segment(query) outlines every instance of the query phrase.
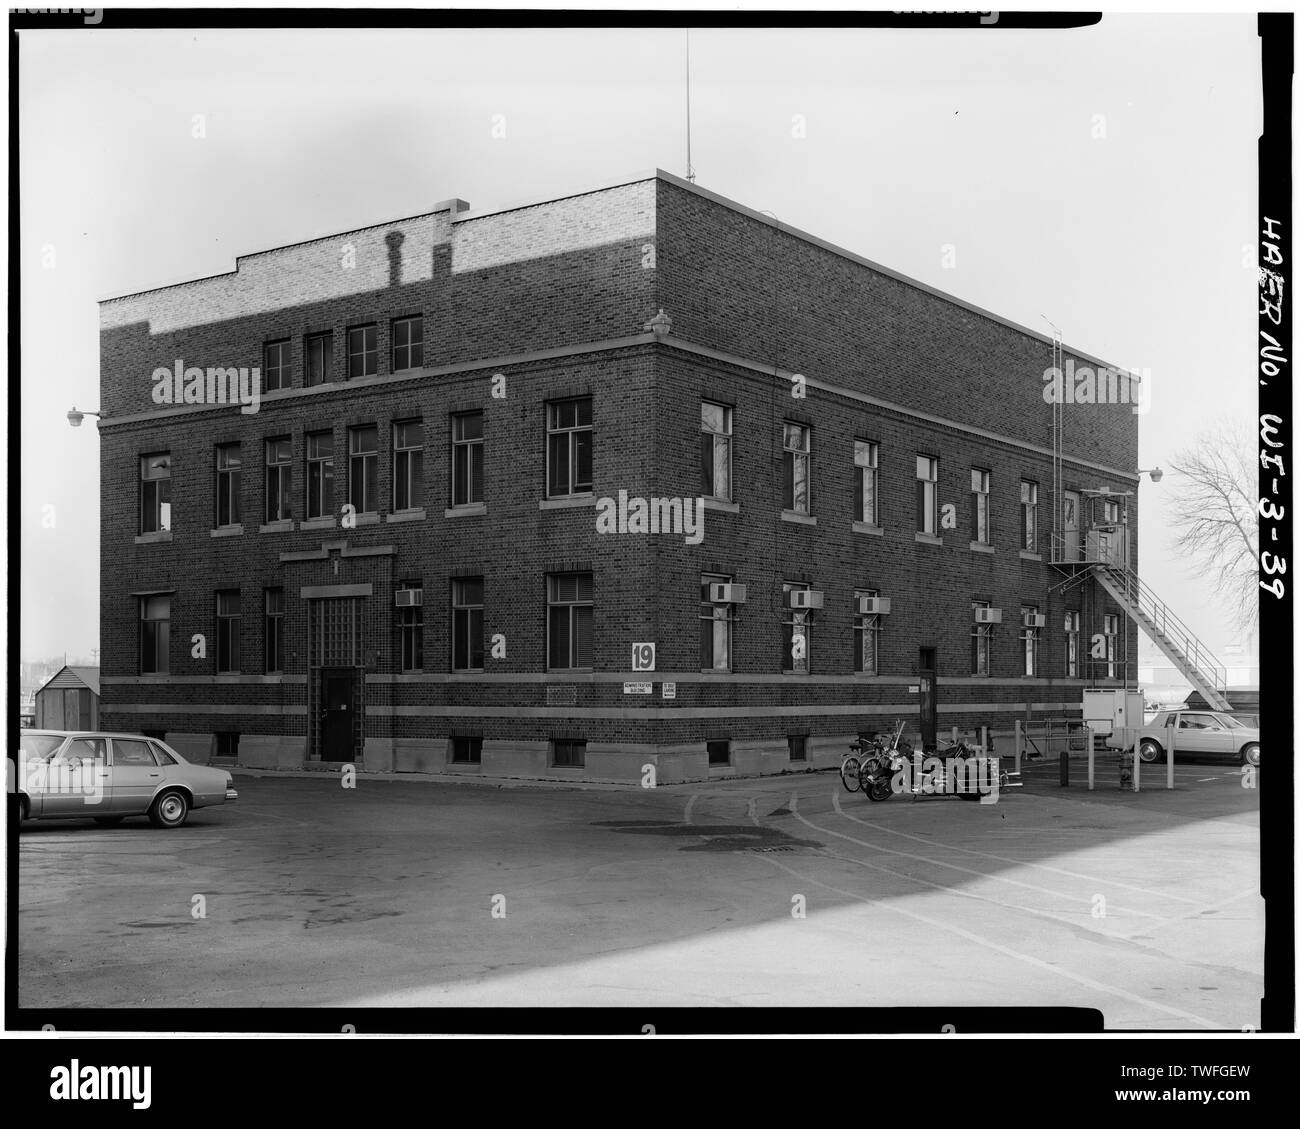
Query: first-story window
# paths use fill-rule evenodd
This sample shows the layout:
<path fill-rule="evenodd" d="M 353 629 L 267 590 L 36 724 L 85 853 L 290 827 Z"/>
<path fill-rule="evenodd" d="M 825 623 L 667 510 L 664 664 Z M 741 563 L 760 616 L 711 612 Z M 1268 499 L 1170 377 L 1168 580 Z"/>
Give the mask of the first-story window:
<path fill-rule="evenodd" d="M 333 512 L 333 485 L 334 473 L 333 432 L 325 431 L 307 435 L 307 477 L 306 518 L 311 519 L 320 518 Z"/>
<path fill-rule="evenodd" d="M 783 426 L 783 506 L 787 510 L 806 515 L 811 513 L 811 427 L 786 421 Z"/>
<path fill-rule="evenodd" d="M 1080 611 L 1066 611 L 1064 628 L 1065 632 L 1065 671 L 1066 677 L 1073 678 L 1079 677 Z"/>
<path fill-rule="evenodd" d="M 241 600 L 239 590 L 225 590 L 216 593 L 217 643 L 216 668 L 218 673 L 234 673 L 240 671 L 240 646 Z"/>
<path fill-rule="evenodd" d="M 396 422 L 393 426 L 394 469 L 394 511 L 402 511 L 423 507 L 423 433 L 422 420 Z"/>
<path fill-rule="evenodd" d="M 971 674 L 978 676 L 985 676 L 989 674 L 990 648 L 993 624 L 976 622 L 971 625 Z M 973 611 L 990 608 L 991 604 L 986 601 L 977 601 L 972 604 Z"/>
<path fill-rule="evenodd" d="M 169 531 L 171 527 L 171 460 L 168 451 L 140 457 L 140 534 Z"/>
<path fill-rule="evenodd" d="M 479 411 L 454 414 L 451 418 L 452 432 L 451 499 L 453 507 L 477 504 L 483 501 L 484 450 L 483 413 Z"/>
<path fill-rule="evenodd" d="M 284 588 L 276 587 L 264 589 L 264 664 L 266 674 L 283 673 L 284 667 Z"/>
<path fill-rule="evenodd" d="M 291 498 L 292 484 L 292 442 L 288 435 L 266 440 L 266 519 L 268 523 L 292 519 L 292 502 Z"/>
<path fill-rule="evenodd" d="M 879 673 L 879 649 L 881 625 L 881 616 L 876 614 L 854 614 L 854 672 L 868 675 L 875 675 Z M 855 591 L 855 613 L 858 599 L 865 597 L 875 597 L 879 595 L 878 591 L 873 589 L 860 589 Z"/>
<path fill-rule="evenodd" d="M 1119 628 L 1119 616 L 1115 614 L 1104 614 L 1103 619 L 1103 629 L 1107 669 L 1106 677 L 1112 679 L 1116 678 L 1118 665 L 1117 657 Z"/>
<path fill-rule="evenodd" d="M 171 596 L 159 594 L 139 597 L 140 630 L 139 635 L 139 668 L 141 674 L 169 674 L 169 629 Z"/>
<path fill-rule="evenodd" d="M 562 739 L 558 738 L 552 740 L 552 749 L 551 762 L 553 766 L 564 767 L 585 767 L 586 739 Z"/>
<path fill-rule="evenodd" d="M 594 597 L 593 574 L 589 572 L 556 574 L 548 575 L 548 669 L 590 669 L 592 665 L 592 624 Z"/>
<path fill-rule="evenodd" d="M 482 577 L 455 578 L 452 583 L 452 669 L 458 671 L 471 671 L 482 670 L 484 666 L 484 586 Z"/>
<path fill-rule="evenodd" d="M 241 520 L 240 495 L 241 491 L 241 452 L 239 443 L 219 445 L 216 450 L 217 495 L 216 502 L 216 526 L 220 528 L 238 525 Z"/>
<path fill-rule="evenodd" d="M 1036 621 L 1039 613 L 1037 605 L 1021 605 L 1021 638 L 1023 653 L 1023 674 L 1027 677 L 1036 677 L 1038 673 L 1039 631 Z"/>
<path fill-rule="evenodd" d="M 938 535 L 938 511 L 937 492 L 939 472 L 939 460 L 933 457 L 921 455 L 916 457 L 916 488 L 917 532 L 929 535 Z"/>
<path fill-rule="evenodd" d="M 712 586 L 716 584 L 730 584 L 732 579 L 729 575 L 717 574 L 702 574 L 701 579 L 701 600 L 699 610 L 700 636 L 700 662 L 702 670 L 731 671 L 733 605 L 729 602 L 713 602 Z"/>
<path fill-rule="evenodd" d="M 423 670 L 423 626 L 422 581 L 405 581 L 398 587 L 397 608 L 400 660 L 401 672 L 417 672 Z"/>
<path fill-rule="evenodd" d="M 855 463 L 854 486 L 855 491 L 854 520 L 876 527 L 879 523 L 878 502 L 878 443 L 855 439 Z"/>
<path fill-rule="evenodd" d="M 808 674 L 810 670 L 810 658 L 813 610 L 791 607 L 791 592 L 810 590 L 810 584 L 786 582 L 782 586 L 782 637 L 783 641 L 782 670 L 788 673 Z"/>
<path fill-rule="evenodd" d="M 451 752 L 450 759 L 452 763 L 473 764 L 481 764 L 483 739 L 481 736 L 453 735 L 450 740 Z"/>
<path fill-rule="evenodd" d="M 373 425 L 352 428 L 349 433 L 349 499 L 355 513 L 376 513 L 378 508 L 378 446 L 377 427 Z"/>
<path fill-rule="evenodd" d="M 591 492 L 593 479 L 593 417 L 591 396 L 548 403 L 547 426 L 547 497 L 560 497 Z"/>

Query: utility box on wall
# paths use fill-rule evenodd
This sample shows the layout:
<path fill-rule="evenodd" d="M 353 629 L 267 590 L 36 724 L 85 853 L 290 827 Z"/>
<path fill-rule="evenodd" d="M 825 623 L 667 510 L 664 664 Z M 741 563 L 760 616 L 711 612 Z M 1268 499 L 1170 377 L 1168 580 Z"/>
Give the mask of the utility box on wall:
<path fill-rule="evenodd" d="M 1090 726 L 1095 734 L 1109 736 L 1116 728 L 1138 727 L 1143 724 L 1145 709 L 1144 691 L 1116 689 L 1087 689 L 1083 691 L 1082 711 L 1083 721 Z"/>

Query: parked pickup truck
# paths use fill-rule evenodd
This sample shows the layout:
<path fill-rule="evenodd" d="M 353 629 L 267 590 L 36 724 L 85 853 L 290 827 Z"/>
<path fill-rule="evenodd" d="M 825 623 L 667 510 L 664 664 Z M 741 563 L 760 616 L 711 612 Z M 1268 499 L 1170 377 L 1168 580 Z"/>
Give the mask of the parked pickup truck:
<path fill-rule="evenodd" d="M 1244 764 L 1259 766 L 1260 761 L 1259 732 L 1258 727 L 1248 727 L 1230 714 L 1207 710 L 1176 709 L 1158 712 L 1136 731 L 1117 732 L 1106 740 L 1111 748 L 1131 747 L 1135 737 L 1139 757 L 1145 764 L 1163 761 L 1171 745 L 1176 759 L 1184 754 L 1223 756 Z"/>

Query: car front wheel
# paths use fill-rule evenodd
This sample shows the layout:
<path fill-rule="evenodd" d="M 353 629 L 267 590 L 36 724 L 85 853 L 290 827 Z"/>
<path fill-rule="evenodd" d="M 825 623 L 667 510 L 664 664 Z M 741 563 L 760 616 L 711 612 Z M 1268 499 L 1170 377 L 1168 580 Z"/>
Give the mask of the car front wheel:
<path fill-rule="evenodd" d="M 181 826 L 186 820 L 190 805 L 181 791 L 171 790 L 162 793 L 154 800 L 149 812 L 149 817 L 154 826 L 164 828 L 175 828 Z"/>
<path fill-rule="evenodd" d="M 1155 763 L 1161 760 L 1163 756 L 1163 751 L 1158 743 L 1153 740 L 1144 740 L 1139 744 L 1138 755 L 1143 763 Z"/>
<path fill-rule="evenodd" d="M 1258 743 L 1251 743 L 1244 747 L 1241 754 L 1243 764 L 1255 766 L 1259 766 L 1260 762 L 1260 747 Z"/>

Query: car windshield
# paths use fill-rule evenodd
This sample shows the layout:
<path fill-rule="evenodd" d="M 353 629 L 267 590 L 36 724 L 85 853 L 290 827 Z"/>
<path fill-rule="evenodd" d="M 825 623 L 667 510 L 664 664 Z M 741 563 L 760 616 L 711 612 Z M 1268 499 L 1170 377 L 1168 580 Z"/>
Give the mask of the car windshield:
<path fill-rule="evenodd" d="M 20 750 L 27 755 L 41 759 L 45 759 L 52 755 L 62 744 L 65 738 L 59 735 L 43 734 L 25 734 L 20 737 Z"/>
<path fill-rule="evenodd" d="M 1247 728 L 1242 723 L 1232 716 L 1225 714 L 1215 714 L 1214 717 L 1228 728 Z"/>

